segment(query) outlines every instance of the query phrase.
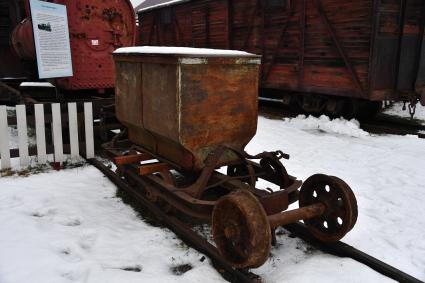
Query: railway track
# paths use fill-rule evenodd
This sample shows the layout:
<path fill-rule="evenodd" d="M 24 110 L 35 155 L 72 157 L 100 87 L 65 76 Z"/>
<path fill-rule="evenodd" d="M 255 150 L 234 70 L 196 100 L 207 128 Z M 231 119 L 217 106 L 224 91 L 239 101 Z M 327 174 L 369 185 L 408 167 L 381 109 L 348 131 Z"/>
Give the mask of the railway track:
<path fill-rule="evenodd" d="M 380 113 L 372 119 L 360 121 L 360 128 L 370 133 L 377 134 L 409 135 L 417 136 L 420 138 L 425 138 L 425 125 L 420 123 L 422 122 L 415 119 L 411 120 L 408 118 L 403 118 L 382 113 Z M 292 118 L 303 113 L 297 113 L 286 108 L 281 102 L 272 100 L 260 100 L 259 105 L 259 113 L 264 116 L 273 119 Z"/>
<path fill-rule="evenodd" d="M 361 128 L 371 133 L 380 134 L 408 135 L 414 135 L 420 138 L 425 138 L 425 125 L 423 125 L 418 121 L 414 119 L 410 120 L 407 118 L 402 118 L 381 113 L 371 120 L 367 121 L 361 122 Z"/>
<path fill-rule="evenodd" d="M 145 208 L 153 214 L 157 220 L 163 223 L 180 237 L 185 242 L 192 247 L 209 257 L 218 271 L 222 274 L 224 278 L 232 282 L 261 282 L 261 278 L 248 270 L 235 269 L 221 257 L 215 246 L 210 243 L 204 238 L 196 233 L 187 225 L 182 221 L 176 217 L 168 214 L 147 199 L 143 193 L 138 190 L 136 186 L 132 186 L 120 177 L 102 162 L 95 159 L 87 161 L 97 168 L 115 184 L 120 189 L 126 192 L 139 202 Z M 321 251 L 341 257 L 348 257 L 370 267 L 383 275 L 400 282 L 423 282 L 406 273 L 346 244 L 342 242 L 338 242 L 331 244 L 325 244 L 314 239 L 307 229 L 300 223 L 297 223 L 284 226 L 284 228 L 291 232 L 295 236 L 302 239 L 316 248 Z"/>
<path fill-rule="evenodd" d="M 239 270 L 232 267 L 222 259 L 215 247 L 206 240 L 197 234 L 181 221 L 175 217 L 167 214 L 155 205 L 146 199 L 143 194 L 123 180 L 100 161 L 95 159 L 88 160 L 88 162 L 99 170 L 119 188 L 132 196 L 145 208 L 154 215 L 158 221 L 164 224 L 182 239 L 186 243 L 200 252 L 208 256 L 212 261 L 215 267 L 225 279 L 231 282 L 261 282 L 260 277 L 246 270 Z"/>
<path fill-rule="evenodd" d="M 214 266 L 225 279 L 231 282 L 261 282 L 261 277 L 245 269 L 242 270 L 234 268 L 225 261 L 220 255 L 217 249 L 204 238 L 195 232 L 187 225 L 174 216 L 168 214 L 147 199 L 142 192 L 121 178 L 101 161 L 96 159 L 91 159 L 87 161 L 99 170 L 115 184 L 119 189 L 124 191 L 137 200 L 137 202 L 154 215 L 156 220 L 162 223 L 170 229 L 181 238 L 184 242 L 210 258 Z M 385 276 L 400 282 L 413 283 L 423 282 L 411 276 L 402 271 L 379 260 L 351 246 L 340 241 L 335 243 L 329 244 L 323 243 L 316 240 L 302 223 L 296 223 L 284 226 L 284 228 L 291 232 L 295 236 L 302 239 L 316 248 L 324 252 L 340 257 L 348 257 L 361 263 L 366 265 Z"/>

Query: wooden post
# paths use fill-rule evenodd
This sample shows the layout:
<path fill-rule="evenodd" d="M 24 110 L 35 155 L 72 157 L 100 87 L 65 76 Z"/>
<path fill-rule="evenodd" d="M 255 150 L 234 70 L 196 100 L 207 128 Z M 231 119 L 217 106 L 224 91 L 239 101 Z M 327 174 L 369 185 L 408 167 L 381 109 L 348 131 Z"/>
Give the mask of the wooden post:
<path fill-rule="evenodd" d="M 85 126 L 85 133 L 86 153 L 86 157 L 87 159 L 94 158 L 94 149 L 93 128 L 93 120 L 92 107 L 92 103 L 87 101 L 84 105 Z"/>
<path fill-rule="evenodd" d="M 7 121 L 7 111 L 6 106 L 0 106 L 0 141 L 1 163 L 1 169 L 7 169 L 11 167 L 10 157 L 9 144 L 9 133 Z"/>
<path fill-rule="evenodd" d="M 52 122 L 53 134 L 54 154 L 54 158 L 55 162 L 59 162 L 59 163 L 63 162 L 63 149 L 62 132 L 61 115 L 60 104 L 58 103 L 52 103 L 51 108 L 52 106 L 52 116 L 53 124 Z"/>
<path fill-rule="evenodd" d="M 69 128 L 70 144 L 71 153 L 70 151 L 71 159 L 75 159 L 79 157 L 79 146 L 78 129 L 77 112 L 77 108 L 76 103 L 68 103 Z"/>
<path fill-rule="evenodd" d="M 30 161 L 29 157 L 28 148 L 28 134 L 27 129 L 26 110 L 26 106 L 24 105 L 17 105 L 16 108 L 17 125 L 18 133 L 19 152 L 20 164 L 23 168 L 29 165 L 29 161 Z"/>
<path fill-rule="evenodd" d="M 46 147 L 45 134 L 45 127 L 44 112 L 44 108 L 43 104 L 36 104 L 34 105 L 35 111 L 35 120 L 36 132 L 37 154 L 37 160 L 39 164 L 45 164 L 47 161 Z"/>

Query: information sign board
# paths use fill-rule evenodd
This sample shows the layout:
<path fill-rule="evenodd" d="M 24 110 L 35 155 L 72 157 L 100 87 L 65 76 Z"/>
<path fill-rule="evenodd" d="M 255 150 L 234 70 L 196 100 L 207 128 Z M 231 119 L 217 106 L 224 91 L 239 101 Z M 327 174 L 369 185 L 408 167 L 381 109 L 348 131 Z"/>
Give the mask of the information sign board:
<path fill-rule="evenodd" d="M 73 75 L 68 23 L 66 6 L 37 0 L 30 0 L 31 13 L 38 69 L 39 79 L 46 78 L 69 77 Z"/>

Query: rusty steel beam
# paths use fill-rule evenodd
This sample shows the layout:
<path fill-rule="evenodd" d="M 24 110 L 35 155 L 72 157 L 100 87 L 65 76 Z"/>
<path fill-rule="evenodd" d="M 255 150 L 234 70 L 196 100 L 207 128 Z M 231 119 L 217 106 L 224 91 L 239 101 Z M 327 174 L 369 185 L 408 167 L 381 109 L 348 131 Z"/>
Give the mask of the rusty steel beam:
<path fill-rule="evenodd" d="M 158 172 L 171 170 L 171 168 L 168 164 L 164 163 L 157 162 L 157 163 L 150 164 L 146 164 L 139 166 L 138 171 L 139 175 L 143 176 L 146 175 L 152 174 Z"/>
<path fill-rule="evenodd" d="M 118 156 L 113 159 L 113 162 L 117 165 L 122 165 L 149 160 L 154 158 L 149 154 L 145 153 L 141 153 L 141 154 L 130 155 Z"/>
<path fill-rule="evenodd" d="M 367 97 L 367 95 L 363 89 L 359 78 L 352 64 L 350 59 L 341 43 L 326 14 L 321 3 L 321 0 L 316 0 L 313 2 L 315 6 L 318 11 L 322 21 L 325 25 L 330 35 L 331 35 L 332 39 L 338 50 L 343 59 L 346 66 L 349 70 L 352 79 L 358 90 L 362 96 Z"/>

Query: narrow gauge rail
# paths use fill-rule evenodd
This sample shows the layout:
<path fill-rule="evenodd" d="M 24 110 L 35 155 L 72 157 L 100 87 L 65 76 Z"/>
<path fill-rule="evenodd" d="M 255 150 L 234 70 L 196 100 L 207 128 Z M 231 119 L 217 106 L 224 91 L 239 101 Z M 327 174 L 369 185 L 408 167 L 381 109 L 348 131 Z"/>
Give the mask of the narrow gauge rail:
<path fill-rule="evenodd" d="M 114 172 L 106 166 L 101 161 L 94 159 L 92 159 L 87 161 L 101 171 L 111 181 L 120 189 L 128 193 L 155 216 L 157 220 L 164 224 L 176 234 L 186 243 L 200 252 L 203 253 L 211 259 L 215 267 L 223 277 L 231 282 L 261 282 L 260 277 L 245 270 L 239 270 L 234 268 L 225 261 L 220 255 L 216 248 L 206 240 L 192 230 L 177 218 L 167 214 L 162 210 L 148 200 L 146 198 L 139 190 L 126 182 Z"/>
<path fill-rule="evenodd" d="M 425 125 L 422 125 L 415 121 L 407 121 L 399 118 L 384 114 L 381 114 L 376 117 L 367 121 L 361 123 L 361 128 L 369 132 L 378 134 L 381 133 L 400 135 L 415 135 L 421 138 L 425 139 Z"/>
<path fill-rule="evenodd" d="M 414 135 L 425 139 L 425 126 L 414 120 L 408 120 L 408 118 L 401 118 L 381 113 L 375 117 L 367 120 L 360 120 L 360 127 L 364 130 L 370 133 L 379 134 L 408 135 Z M 286 109 L 284 105 L 277 100 L 273 99 L 266 99 L 268 100 L 261 99 L 259 103 L 259 113 L 268 117 L 275 118 L 292 118 L 300 114 L 292 110 Z"/>
<path fill-rule="evenodd" d="M 148 200 L 144 194 L 136 187 L 144 185 L 143 177 L 136 174 L 132 175 L 126 180 L 122 178 L 103 163 L 103 162 L 96 159 L 89 159 L 88 162 L 99 170 L 120 189 L 128 193 L 136 199 L 141 205 L 152 213 L 160 222 L 164 224 L 181 238 L 184 242 L 210 258 L 223 277 L 231 282 L 261 282 L 261 278 L 257 275 L 245 269 L 235 269 L 224 260 L 219 254 L 218 250 L 206 240 L 195 232 L 187 225 L 180 220 L 173 216 L 168 214 L 162 209 Z M 412 283 L 421 283 L 422 281 L 398 269 L 383 262 L 376 258 L 340 241 L 333 243 L 324 243 L 315 239 L 304 225 L 299 222 L 283 226 L 295 236 L 298 237 L 322 251 L 340 257 L 347 257 L 366 265 L 383 275 L 399 282 Z M 118 155 L 113 150 L 104 150 L 98 154 L 110 159 Z"/>

